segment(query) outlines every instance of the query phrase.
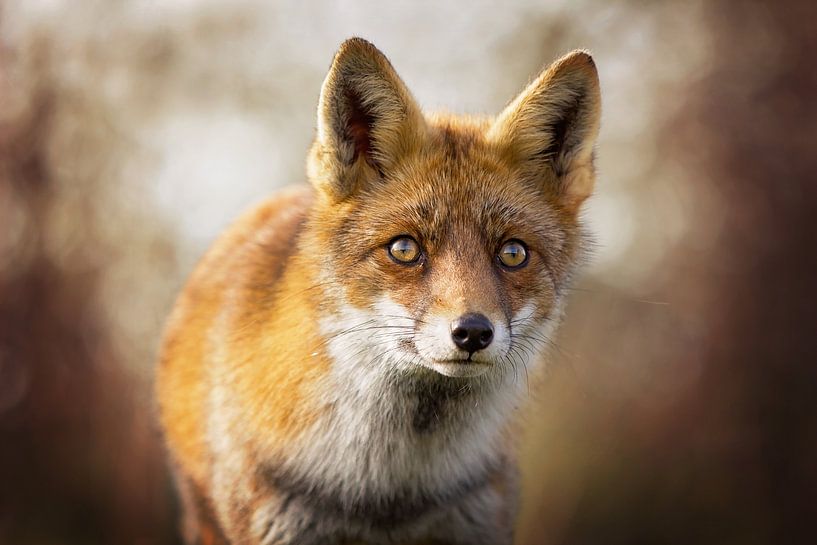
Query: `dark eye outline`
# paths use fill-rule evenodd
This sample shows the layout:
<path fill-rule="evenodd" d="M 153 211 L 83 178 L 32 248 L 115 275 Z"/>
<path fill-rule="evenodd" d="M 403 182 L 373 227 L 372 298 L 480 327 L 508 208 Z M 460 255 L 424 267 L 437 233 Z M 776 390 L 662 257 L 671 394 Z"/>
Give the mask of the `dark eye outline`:
<path fill-rule="evenodd" d="M 530 259 L 530 252 L 526 244 L 522 241 L 518 239 L 508 239 L 501 244 L 496 254 L 496 259 L 499 265 L 504 269 L 511 271 L 519 270 L 527 265 Z M 510 243 L 515 243 L 521 246 L 524 253 L 524 260 L 517 265 L 508 265 L 502 261 L 501 254 L 504 247 Z"/>
<path fill-rule="evenodd" d="M 418 264 L 424 258 L 424 252 L 422 247 L 416 239 L 408 235 L 400 235 L 391 239 L 386 245 L 386 251 L 389 258 L 395 263 L 404 266 L 410 266 Z M 391 250 L 393 245 L 401 239 L 407 239 L 416 244 L 418 251 L 417 255 L 413 260 L 409 261 L 400 260 L 395 256 L 393 255 Z"/>

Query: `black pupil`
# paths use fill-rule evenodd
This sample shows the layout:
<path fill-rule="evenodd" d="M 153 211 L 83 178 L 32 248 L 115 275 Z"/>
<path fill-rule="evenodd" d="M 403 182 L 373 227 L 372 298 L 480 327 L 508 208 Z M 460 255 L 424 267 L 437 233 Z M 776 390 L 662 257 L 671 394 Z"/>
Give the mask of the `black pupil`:
<path fill-rule="evenodd" d="M 413 246 L 410 240 L 403 239 L 396 242 L 393 247 L 393 252 L 400 257 L 405 258 L 409 257 L 413 250 Z"/>
<path fill-rule="evenodd" d="M 519 243 L 509 243 L 503 248 L 504 260 L 508 266 L 515 267 L 522 264 L 521 263 L 524 259 L 524 249 Z"/>

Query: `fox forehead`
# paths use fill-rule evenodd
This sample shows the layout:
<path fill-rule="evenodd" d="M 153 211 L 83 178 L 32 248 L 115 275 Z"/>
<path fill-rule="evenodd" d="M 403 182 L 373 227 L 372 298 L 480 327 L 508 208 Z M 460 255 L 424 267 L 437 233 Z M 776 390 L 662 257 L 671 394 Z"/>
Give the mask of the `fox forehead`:
<path fill-rule="evenodd" d="M 492 245 L 510 238 L 520 238 L 540 251 L 559 251 L 563 246 L 570 227 L 559 214 L 558 207 L 538 188 L 518 178 L 512 164 L 505 161 L 499 149 L 484 140 L 482 120 L 448 118 L 444 121 L 436 120 L 429 143 L 414 154 L 401 158 L 390 176 L 348 201 L 338 231 L 349 234 L 355 239 L 374 240 L 379 245 L 402 233 L 421 239 L 429 252 L 438 249 L 454 238 L 462 242 L 471 239 Z"/>

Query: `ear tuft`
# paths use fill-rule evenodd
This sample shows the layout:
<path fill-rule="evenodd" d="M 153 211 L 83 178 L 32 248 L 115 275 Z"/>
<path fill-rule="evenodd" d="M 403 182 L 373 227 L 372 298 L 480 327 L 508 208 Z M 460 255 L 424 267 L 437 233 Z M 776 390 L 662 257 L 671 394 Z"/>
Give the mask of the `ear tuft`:
<path fill-rule="evenodd" d="M 509 150 L 511 160 L 518 164 L 523 175 L 559 195 L 567 207 L 576 208 L 592 191 L 594 177 L 593 164 L 593 150 L 599 131 L 601 104 L 598 74 L 592 56 L 586 51 L 578 50 L 567 54 L 553 63 L 522 92 L 497 118 L 488 133 L 488 138 Z"/>

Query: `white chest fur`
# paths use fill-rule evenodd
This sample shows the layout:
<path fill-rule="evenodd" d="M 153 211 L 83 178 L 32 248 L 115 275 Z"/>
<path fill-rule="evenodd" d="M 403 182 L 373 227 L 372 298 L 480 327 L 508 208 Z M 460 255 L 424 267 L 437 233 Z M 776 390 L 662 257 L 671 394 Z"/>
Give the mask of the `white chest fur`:
<path fill-rule="evenodd" d="M 339 315 L 323 321 L 321 327 L 332 362 L 332 372 L 325 380 L 325 415 L 303 435 L 288 469 L 302 478 L 324 486 L 352 502 L 365 500 L 366 496 L 378 498 L 410 497 L 428 494 L 445 497 L 484 477 L 501 456 L 504 445 L 502 432 L 510 413 L 525 390 L 524 376 L 500 365 L 481 376 L 457 379 L 440 375 L 419 365 L 414 354 L 406 349 L 404 341 L 413 334 L 414 325 L 404 308 L 384 299 L 370 312 L 346 306 Z"/>

